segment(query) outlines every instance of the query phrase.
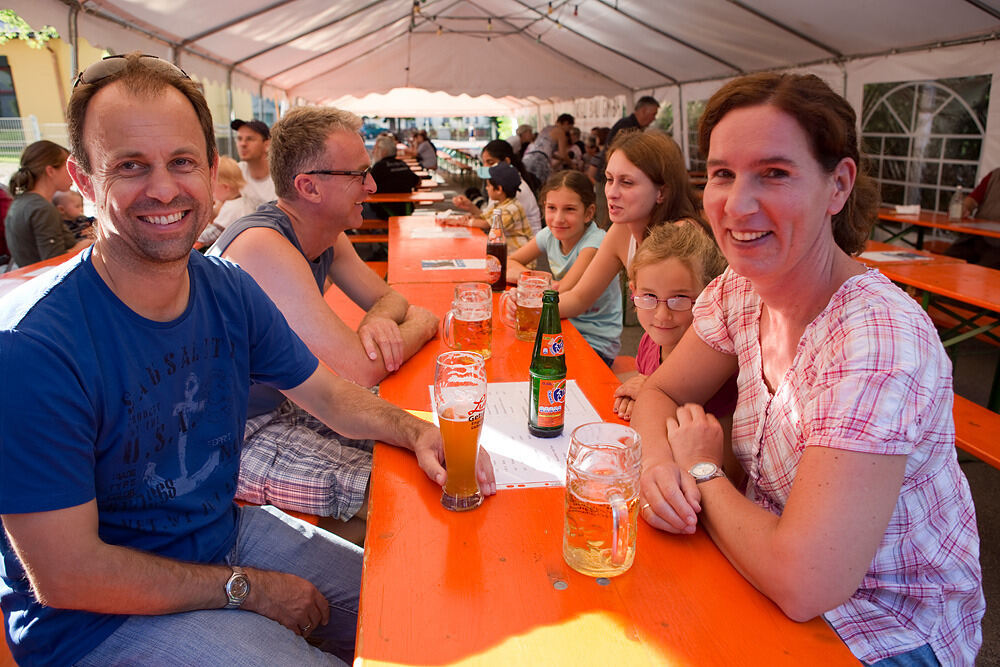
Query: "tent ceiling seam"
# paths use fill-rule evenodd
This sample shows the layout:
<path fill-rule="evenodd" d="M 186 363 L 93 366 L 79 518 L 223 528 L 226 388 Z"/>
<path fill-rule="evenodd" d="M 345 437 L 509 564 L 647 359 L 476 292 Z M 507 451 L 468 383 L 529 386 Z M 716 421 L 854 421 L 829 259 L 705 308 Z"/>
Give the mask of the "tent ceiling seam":
<path fill-rule="evenodd" d="M 980 0 L 964 0 L 969 4 L 986 13 L 993 17 L 995 19 L 1000 19 L 1000 11 Z"/>
<path fill-rule="evenodd" d="M 190 43 L 196 42 L 210 36 L 243 22 L 250 20 L 258 16 L 291 3 L 297 2 L 297 0 L 277 0 L 279 1 L 250 13 L 242 15 L 212 27 L 202 32 L 181 41 L 179 46 L 184 46 Z"/>
<path fill-rule="evenodd" d="M 717 62 L 733 70 L 738 73 L 744 73 L 742 68 L 719 57 L 670 33 L 662 30 L 626 12 L 618 7 L 617 3 L 613 5 L 606 0 L 597 0 L 597 2 L 641 25 L 647 29 Z"/>
<path fill-rule="evenodd" d="M 837 58 L 843 58 L 845 55 L 838 50 L 825 44 L 814 38 L 781 22 L 767 14 L 755 8 L 749 6 L 744 2 L 740 0 L 725 0 L 725 1 L 750 13 L 778 28 L 803 40 L 814 46 L 829 53 Z"/>
<path fill-rule="evenodd" d="M 672 84 L 676 85 L 680 82 L 672 76 L 656 69 L 632 57 L 622 53 L 615 49 L 581 34 L 573 29 L 563 25 L 564 29 L 586 41 L 596 45 L 640 66 L 666 79 Z M 518 4 L 537 13 L 542 16 L 543 20 L 548 20 L 555 24 L 555 21 L 542 13 L 541 11 L 529 6 L 520 0 L 512 0 Z"/>

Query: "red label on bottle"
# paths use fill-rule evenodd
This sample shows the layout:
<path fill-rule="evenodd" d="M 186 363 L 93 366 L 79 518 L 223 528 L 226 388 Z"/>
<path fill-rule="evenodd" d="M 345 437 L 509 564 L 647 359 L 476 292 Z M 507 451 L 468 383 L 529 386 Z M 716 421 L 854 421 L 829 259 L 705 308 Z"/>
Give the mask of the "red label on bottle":
<path fill-rule="evenodd" d="M 500 278 L 502 268 L 499 259 L 492 255 L 487 255 L 486 260 L 487 282 L 492 284 Z"/>
<path fill-rule="evenodd" d="M 541 356 L 550 357 L 562 356 L 564 353 L 563 338 L 560 332 L 555 334 L 542 334 L 542 342 L 540 352 Z"/>
<path fill-rule="evenodd" d="M 537 426 L 542 427 L 557 427 L 563 424 L 566 379 L 552 380 L 539 379 Z"/>

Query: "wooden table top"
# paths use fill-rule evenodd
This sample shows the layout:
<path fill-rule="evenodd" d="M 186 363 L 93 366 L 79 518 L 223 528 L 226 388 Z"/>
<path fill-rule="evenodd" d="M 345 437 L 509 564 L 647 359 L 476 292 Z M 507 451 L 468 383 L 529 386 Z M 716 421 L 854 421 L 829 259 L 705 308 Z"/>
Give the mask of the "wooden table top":
<path fill-rule="evenodd" d="M 443 192 L 416 191 L 418 192 L 400 193 L 375 193 L 369 196 L 365 201 L 376 203 L 425 203 L 440 202 L 444 201 L 444 196 Z"/>
<path fill-rule="evenodd" d="M 456 514 L 440 507 L 440 489 L 426 479 L 409 452 L 378 444 L 375 449 L 356 656 L 361 665 L 679 664 L 858 664 L 846 647 L 821 618 L 800 624 L 792 621 L 740 576 L 702 530 L 689 537 L 660 533 L 640 520 L 635 563 L 627 573 L 603 582 L 572 571 L 562 559 L 563 488 L 502 489 L 474 511 Z M 605 421 L 618 421 L 611 412 L 612 394 L 619 382 L 567 320 L 563 321 L 568 370 Z M 434 358 L 446 348 L 435 338 L 379 386 L 382 397 L 408 409 L 429 410 Z M 489 381 L 526 380 L 532 344 L 520 341 L 494 316 L 493 357 L 486 363 Z M 395 285 L 410 301 L 442 315 L 449 306 L 454 286 L 437 283 Z"/>
<path fill-rule="evenodd" d="M 1000 238 L 1000 222 L 973 218 L 964 218 L 960 221 L 953 221 L 949 220 L 947 213 L 938 212 L 921 209 L 920 214 L 901 214 L 896 212 L 894 208 L 881 207 L 877 213 L 880 220 L 924 227 L 940 229 L 957 233 L 970 234 Z"/>
<path fill-rule="evenodd" d="M 1000 314 L 1000 270 L 992 269 L 975 264 L 961 263 L 935 263 L 928 264 L 916 263 L 901 265 L 880 264 L 878 268 L 888 279 L 990 311 Z"/>
<path fill-rule="evenodd" d="M 486 281 L 485 268 L 465 269 L 442 269 L 426 270 L 422 268 L 422 260 L 459 259 L 482 261 L 485 257 L 486 233 L 477 228 L 468 228 L 472 235 L 465 238 L 412 238 L 415 229 L 442 229 L 435 221 L 434 216 L 425 215 L 421 216 L 403 216 L 390 218 L 388 252 L 390 258 L 387 277 L 390 284 L 405 283 L 451 283 L 467 281 Z"/>
<path fill-rule="evenodd" d="M 866 242 L 865 252 L 895 252 L 920 256 L 909 259 L 900 259 L 889 261 L 879 261 L 860 255 L 857 259 L 869 266 L 881 268 L 911 264 L 925 265 L 934 264 L 946 264 L 965 263 L 962 259 L 934 253 L 928 251 L 872 240 Z M 928 259 L 919 259 L 923 257 Z"/>

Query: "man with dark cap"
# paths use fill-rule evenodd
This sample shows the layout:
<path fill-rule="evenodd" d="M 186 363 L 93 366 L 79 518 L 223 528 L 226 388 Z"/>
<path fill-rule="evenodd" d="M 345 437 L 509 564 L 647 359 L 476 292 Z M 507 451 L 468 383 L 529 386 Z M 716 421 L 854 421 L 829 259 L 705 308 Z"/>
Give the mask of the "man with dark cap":
<path fill-rule="evenodd" d="M 247 184 L 241 190 L 244 205 L 244 215 L 251 213 L 261 204 L 268 203 L 276 199 L 275 189 L 270 173 L 268 152 L 270 145 L 270 130 L 264 122 L 256 119 L 248 121 L 238 119 L 231 121 L 231 127 L 237 134 L 237 151 L 240 158 L 239 167 Z"/>

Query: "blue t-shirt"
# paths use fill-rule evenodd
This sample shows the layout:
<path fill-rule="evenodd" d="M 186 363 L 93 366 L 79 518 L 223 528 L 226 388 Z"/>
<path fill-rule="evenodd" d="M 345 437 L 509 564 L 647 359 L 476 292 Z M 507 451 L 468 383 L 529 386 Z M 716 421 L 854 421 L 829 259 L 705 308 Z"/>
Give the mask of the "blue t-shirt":
<path fill-rule="evenodd" d="M 253 381 L 288 389 L 303 383 L 319 364 L 252 278 L 229 262 L 192 253 L 189 260 L 190 296 L 184 314 L 171 322 L 156 322 L 139 316 L 116 297 L 97 274 L 88 251 L 6 295 L 0 306 L 0 514 L 51 511 L 75 506 L 97 499 L 100 538 L 106 542 L 190 562 L 221 563 L 236 539 L 235 491 L 249 385 Z M 41 605 L 32 594 L 22 564 L 0 530 L 0 600 L 15 659 L 22 665 L 73 664 L 111 634 L 128 617 L 57 609 Z"/>
<path fill-rule="evenodd" d="M 334 260 L 334 248 L 328 248 L 313 261 L 306 257 L 288 216 L 273 203 L 260 205 L 255 212 L 241 218 L 229 225 L 206 253 L 210 256 L 221 256 L 232 242 L 246 229 L 262 227 L 274 230 L 286 238 L 306 260 L 317 284 L 318 291 L 322 294 L 330 267 Z M 286 399 L 280 392 L 266 385 L 257 384 L 251 387 L 247 415 L 250 419 L 273 411 Z"/>
<path fill-rule="evenodd" d="M 620 341 L 622 330 L 622 299 L 620 286 L 617 275 L 589 309 L 580 315 L 569 319 L 589 344 L 605 359 L 614 359 L 620 348 Z M 605 231 L 599 228 L 595 223 L 590 222 L 581 238 L 568 254 L 563 254 L 559 240 L 554 237 L 549 228 L 543 228 L 535 237 L 537 245 L 547 256 L 552 273 L 556 280 L 561 280 L 576 260 L 581 250 L 585 248 L 598 248 L 605 235 Z"/>

